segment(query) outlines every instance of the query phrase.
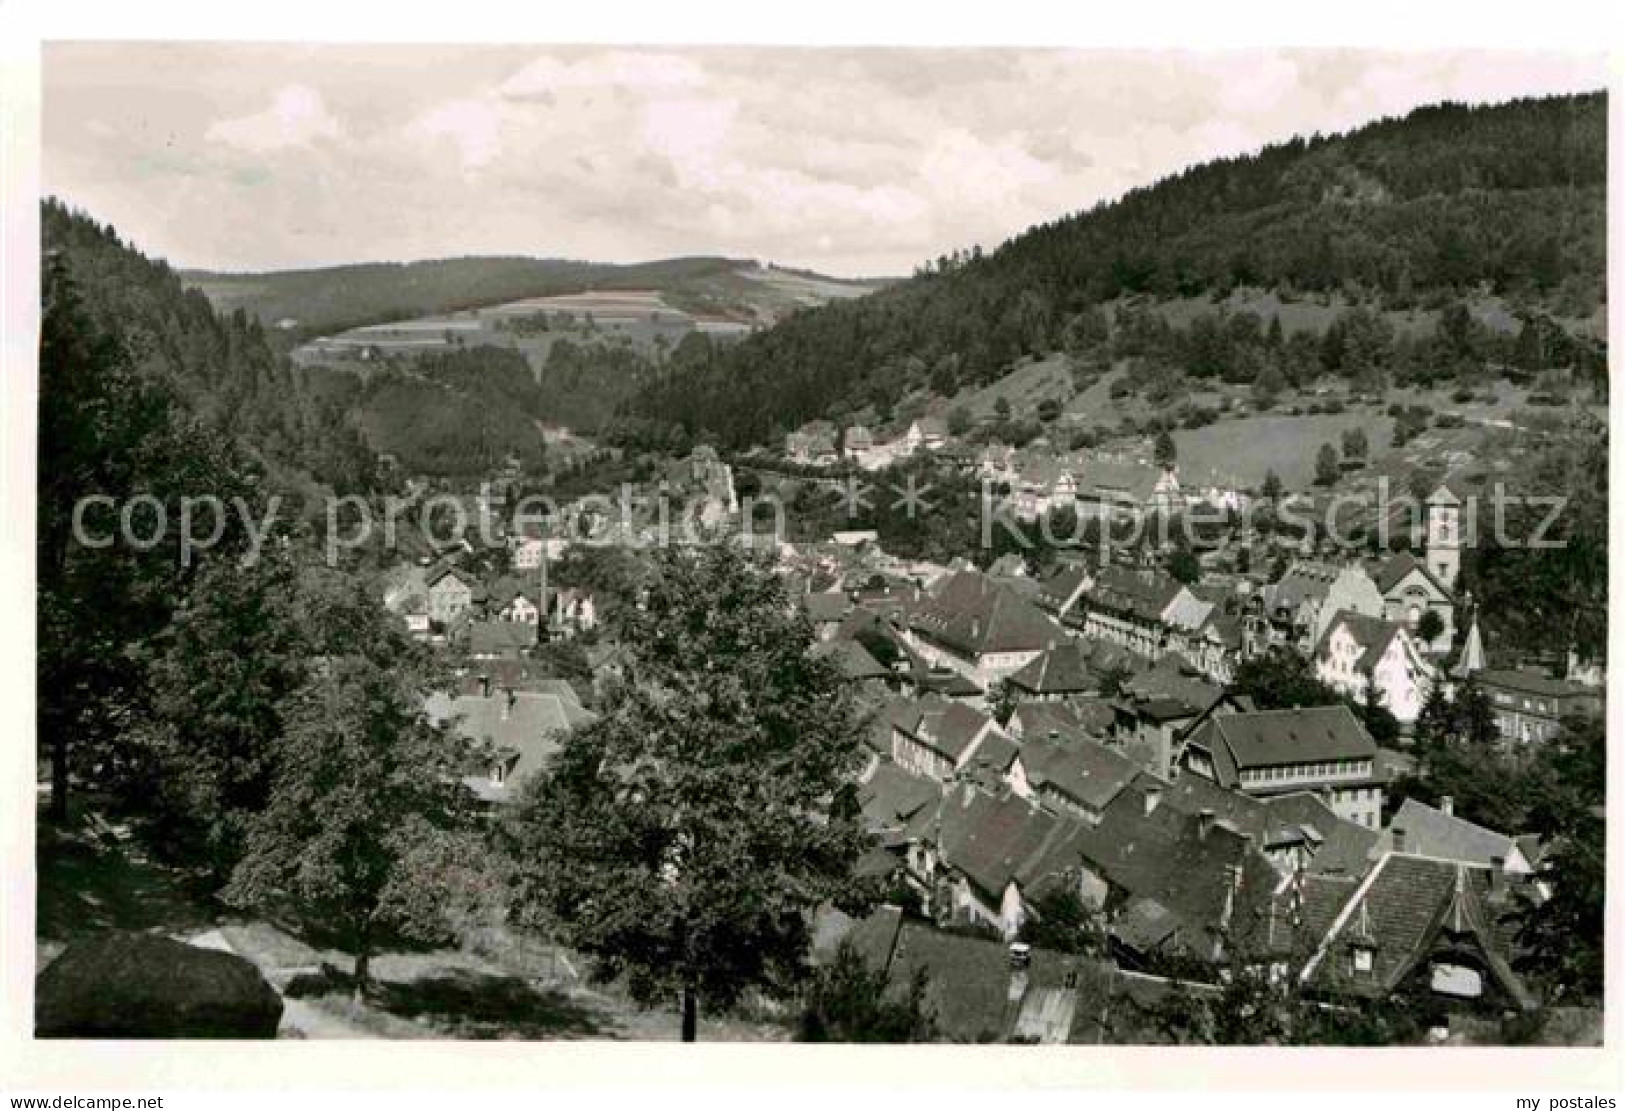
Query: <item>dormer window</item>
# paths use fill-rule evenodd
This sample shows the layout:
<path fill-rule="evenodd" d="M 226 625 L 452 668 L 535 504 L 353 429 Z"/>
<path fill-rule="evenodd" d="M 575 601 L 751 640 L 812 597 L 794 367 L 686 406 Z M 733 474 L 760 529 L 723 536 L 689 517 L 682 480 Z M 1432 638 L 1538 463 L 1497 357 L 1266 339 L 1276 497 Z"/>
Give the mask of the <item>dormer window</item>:
<path fill-rule="evenodd" d="M 1374 963 L 1374 950 L 1366 944 L 1355 944 L 1351 950 L 1353 972 L 1368 974 L 1372 972 Z"/>

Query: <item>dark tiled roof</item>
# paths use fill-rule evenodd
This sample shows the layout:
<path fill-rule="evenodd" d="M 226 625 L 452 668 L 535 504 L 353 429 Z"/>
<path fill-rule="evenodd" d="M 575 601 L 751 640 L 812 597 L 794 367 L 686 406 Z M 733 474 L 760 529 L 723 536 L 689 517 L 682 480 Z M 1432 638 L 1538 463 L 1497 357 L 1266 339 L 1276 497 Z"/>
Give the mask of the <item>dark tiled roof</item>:
<path fill-rule="evenodd" d="M 1535 999 L 1511 967 L 1502 922 L 1506 909 L 1490 897 L 1489 871 L 1452 862 L 1391 853 L 1384 855 L 1341 911 L 1327 937 L 1318 960 L 1308 971 L 1309 982 L 1359 995 L 1378 996 L 1392 992 L 1440 942 L 1476 947 L 1493 979 L 1520 1006 L 1533 1007 Z M 1350 972 L 1347 944 L 1356 937 L 1373 945 L 1373 969 L 1368 975 Z"/>
<path fill-rule="evenodd" d="M 1473 681 L 1482 686 L 1498 687 L 1546 697 L 1561 698 L 1589 696 L 1595 697 L 1597 693 L 1593 689 L 1572 681 L 1555 678 L 1541 671 L 1526 669 L 1487 669 L 1473 673 Z"/>
<path fill-rule="evenodd" d="M 1101 678 L 1091 669 L 1089 646 L 1076 640 L 1069 640 L 1043 652 L 1007 680 L 1015 686 L 1034 694 L 1081 694 L 1098 690 Z"/>
<path fill-rule="evenodd" d="M 1265 588 L 1265 596 L 1269 604 L 1276 609 L 1296 610 L 1299 605 L 1306 600 L 1320 601 L 1324 599 L 1341 570 L 1334 565 L 1317 561 L 1299 560 L 1290 565 L 1279 581 Z"/>
<path fill-rule="evenodd" d="M 1151 899 L 1179 919 L 1179 944 L 1196 955 L 1209 956 L 1228 916 L 1246 908 L 1261 906 L 1280 881 L 1274 869 L 1245 835 L 1214 820 L 1207 823 L 1174 807 L 1159 805 L 1147 815 L 1144 796 L 1147 785 L 1143 780 L 1121 793 L 1107 808 L 1098 826 L 1087 831 L 1081 841 L 1082 856 L 1131 900 Z"/>
<path fill-rule="evenodd" d="M 1074 843 L 1082 828 L 1081 823 L 1048 814 L 1014 795 L 997 795 L 963 786 L 943 797 L 940 810 L 939 848 L 944 862 L 963 873 L 994 905 L 1012 881 L 1026 888 L 1067 866 L 1068 861 L 1075 864 L 1078 857 L 1066 855 L 1066 845 Z"/>
<path fill-rule="evenodd" d="M 491 621 L 475 621 L 469 625 L 469 650 L 471 655 L 495 655 L 505 653 L 517 653 L 534 647 L 539 639 L 537 626 L 521 622 Z"/>
<path fill-rule="evenodd" d="M 1203 744 L 1213 756 L 1216 770 L 1227 771 L 1231 777 L 1246 769 L 1335 760 L 1375 758 L 1377 750 L 1374 741 L 1345 704 L 1331 706 L 1272 710 L 1218 715 L 1201 725 L 1191 742 Z"/>
<path fill-rule="evenodd" d="M 505 799 L 515 784 L 540 769 L 559 747 L 564 734 L 575 725 L 594 718 L 583 710 L 572 714 L 557 695 L 524 691 L 496 692 L 488 697 L 462 695 L 452 698 L 440 693 L 430 696 L 425 705 L 425 713 L 431 722 L 449 725 L 474 742 L 488 744 L 506 769 L 506 780 L 502 788 L 484 792 L 488 798 Z M 489 776 L 478 776 L 479 786 L 489 783 Z"/>
<path fill-rule="evenodd" d="M 877 661 L 861 644 L 854 640 L 837 639 L 816 644 L 809 653 L 816 658 L 831 658 L 846 679 L 855 681 L 888 677 L 893 673 Z"/>
<path fill-rule="evenodd" d="M 1170 652 L 1151 667 L 1129 677 L 1123 684 L 1123 692 L 1132 699 L 1144 702 L 1163 701 L 1182 703 L 1193 714 L 1206 711 L 1224 696 L 1223 689 L 1195 674 L 1195 669 L 1182 665 L 1182 658 Z"/>
<path fill-rule="evenodd" d="M 934 807 L 941 797 L 941 786 L 935 781 L 911 774 L 893 763 L 882 760 L 868 780 L 860 784 L 858 796 L 865 818 L 877 829 L 903 829 L 928 808 Z"/>
<path fill-rule="evenodd" d="M 971 744 L 991 721 L 989 716 L 961 703 L 933 695 L 914 702 L 904 713 L 899 724 L 904 733 L 957 762 L 963 759 Z"/>
<path fill-rule="evenodd" d="M 1410 552 L 1398 552 L 1372 570 L 1372 577 L 1378 588 L 1385 595 L 1395 588 L 1400 582 L 1414 571 L 1420 572 L 1441 596 L 1448 597 L 1450 592 L 1441 585 L 1423 561 L 1419 560 Z"/>
<path fill-rule="evenodd" d="M 976 571 L 956 571 L 910 614 L 909 623 L 914 630 L 954 650 L 970 656 L 1001 652 L 1038 651 L 1060 642 L 1064 633 L 1035 606 L 1016 592 Z"/>
<path fill-rule="evenodd" d="M 1054 741 L 1038 739 L 1031 740 L 1021 748 L 1020 757 L 1028 780 L 1038 789 L 1052 789 L 1095 811 L 1101 811 L 1141 774 L 1139 766 L 1130 759 L 1091 740 Z"/>
<path fill-rule="evenodd" d="M 1064 702 L 1023 702 L 1016 707 L 1011 720 L 1012 726 L 1019 720 L 1024 740 L 1029 743 L 1053 733 L 1068 737 L 1078 736 L 1088 730 L 1082 716 L 1074 705 Z"/>
<path fill-rule="evenodd" d="M 1315 843 L 1314 854 L 1307 869 L 1313 873 L 1361 876 L 1366 873 L 1376 853 L 1379 837 L 1377 831 L 1339 817 L 1321 797 L 1309 792 L 1292 792 L 1263 800 L 1262 805 L 1268 820 L 1263 836 L 1269 844 L 1285 843 L 1300 833 Z"/>
<path fill-rule="evenodd" d="M 933 1015 L 939 1038 L 962 1043 L 1002 1041 L 1022 1034 L 1061 1042 L 1074 1027 L 1078 992 L 1071 987 L 1111 983 L 1111 967 L 1105 963 L 1041 948 L 1031 949 L 1025 970 L 1013 970 L 1008 946 L 1000 942 L 945 932 L 904 916 L 894 907 L 883 907 L 853 927 L 847 938 L 868 965 L 886 976 L 889 993 L 895 998 L 908 991 L 918 969 L 924 971 L 927 984 L 925 1005 Z"/>
<path fill-rule="evenodd" d="M 1087 569 L 1081 566 L 1075 566 L 1061 569 L 1041 583 L 1036 599 L 1038 606 L 1051 614 L 1057 613 L 1066 603 L 1077 595 L 1080 588 L 1090 577 Z"/>
<path fill-rule="evenodd" d="M 1091 604 L 1113 611 L 1128 613 L 1141 620 L 1149 622 L 1160 621 L 1163 613 L 1183 588 L 1181 583 L 1164 572 L 1147 568 L 1131 568 L 1110 566 L 1101 570 L 1088 594 Z"/>

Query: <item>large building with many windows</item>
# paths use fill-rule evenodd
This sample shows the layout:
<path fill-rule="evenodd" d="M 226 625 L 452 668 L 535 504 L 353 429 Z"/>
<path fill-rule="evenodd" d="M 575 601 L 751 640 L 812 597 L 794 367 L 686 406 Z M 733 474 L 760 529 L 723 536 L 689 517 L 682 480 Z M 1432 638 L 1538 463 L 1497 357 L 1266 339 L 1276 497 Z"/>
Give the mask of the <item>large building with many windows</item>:
<path fill-rule="evenodd" d="M 1491 669 L 1474 672 L 1472 679 L 1488 698 L 1501 734 L 1507 740 L 1523 744 L 1547 742 L 1559 733 L 1564 719 L 1573 716 L 1590 717 L 1600 714 L 1602 704 L 1599 689 L 1569 680 L 1555 678 L 1534 669 Z"/>
<path fill-rule="evenodd" d="M 1380 828 L 1384 785 L 1376 767 L 1377 745 L 1348 707 L 1341 705 L 1235 713 L 1210 718 L 1193 732 L 1182 755 L 1182 770 L 1257 798 L 1304 791 L 1319 792 L 1336 815 L 1370 829 Z"/>

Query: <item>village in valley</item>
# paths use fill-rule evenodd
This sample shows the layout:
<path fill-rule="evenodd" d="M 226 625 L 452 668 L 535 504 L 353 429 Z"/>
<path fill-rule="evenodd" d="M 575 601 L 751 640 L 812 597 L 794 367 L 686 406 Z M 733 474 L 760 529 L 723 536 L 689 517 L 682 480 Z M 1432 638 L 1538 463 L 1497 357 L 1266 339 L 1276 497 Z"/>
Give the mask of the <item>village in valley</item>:
<path fill-rule="evenodd" d="M 1425 496 L 1410 502 L 1394 551 L 1318 548 L 1311 539 L 1243 535 L 1240 521 L 1265 509 L 1256 490 L 1181 484 L 1178 462 L 1049 453 L 950 435 L 945 420 L 925 416 L 880 441 L 866 428 L 813 424 L 787 435 L 781 451 L 743 456 L 743 469 L 876 475 L 904 462 L 978 482 L 989 506 L 1027 523 L 1063 511 L 1100 523 L 1145 526 L 1203 507 L 1234 524 L 1179 578 L 1168 566 L 1175 547 L 1058 545 L 1042 564 L 1012 552 L 979 567 L 976 550 L 945 564 L 888 553 L 878 529 L 853 526 L 797 542 L 736 491 L 735 467 L 704 446 L 619 503 L 650 505 L 665 497 L 700 528 L 688 539 L 764 552 L 813 634 L 812 655 L 832 661 L 866 709 L 865 760 L 856 778 L 865 826 L 875 840 L 859 871 L 895 893 L 877 912 L 857 920 L 828 907 L 818 929 L 827 956 L 848 937 L 894 986 L 925 970 L 944 1037 L 1055 1043 L 1148 1035 L 1157 1006 L 1181 991 L 1218 990 L 1222 968 L 1242 954 L 1273 982 L 1292 976 L 1336 1007 L 1417 991 L 1436 1037 L 1493 1038 L 1491 1017 L 1534 1010 L 1537 997 L 1516 971 L 1504 915 L 1547 883 L 1540 835 L 1475 823 L 1418 775 L 1417 736 L 1470 694 L 1488 706 L 1495 743 L 1524 752 L 1553 742 L 1568 723 L 1602 719 L 1602 672 L 1591 659 L 1486 652 L 1477 605 L 1462 583 L 1464 499 L 1483 495 L 1488 468 L 1424 470 Z M 477 546 L 464 536 L 395 570 L 385 600 L 413 632 L 458 660 L 459 686 L 431 700 L 428 713 L 492 747 L 497 757 L 467 780 L 482 798 L 499 806 L 517 780 L 544 767 L 568 727 L 590 718 L 603 683 L 616 681 L 621 648 L 600 624 L 593 589 L 559 584 L 557 570 L 656 543 L 651 511 L 608 521 L 596 495 L 515 531 L 504 511 L 523 511 L 499 476 L 468 509 L 494 521 L 505 571 L 480 575 Z M 1088 944 L 1046 948 L 1042 916 L 1072 901 L 1091 910 Z M 593 676 L 564 681 L 546 661 L 565 645 L 582 654 Z M 1292 691 L 1263 688 L 1279 668 L 1294 675 Z"/>
<path fill-rule="evenodd" d="M 861 282 L 726 258 L 618 267 L 503 258 L 239 275 L 172 270 L 68 202 L 44 201 L 37 993 L 38 1036 L 775 1040 L 1064 1044 L 1601 1044 L 1608 373 L 1600 265 L 1603 93 L 1470 108 L 1453 104 L 1204 166 L 1009 241 L 924 263 L 911 278 Z M 196 555 L 187 498 L 205 484 L 243 506 Z M 112 536 L 142 497 L 158 507 L 156 540 L 131 550 Z M 1490 168 L 1434 184 L 1461 138 Z"/>

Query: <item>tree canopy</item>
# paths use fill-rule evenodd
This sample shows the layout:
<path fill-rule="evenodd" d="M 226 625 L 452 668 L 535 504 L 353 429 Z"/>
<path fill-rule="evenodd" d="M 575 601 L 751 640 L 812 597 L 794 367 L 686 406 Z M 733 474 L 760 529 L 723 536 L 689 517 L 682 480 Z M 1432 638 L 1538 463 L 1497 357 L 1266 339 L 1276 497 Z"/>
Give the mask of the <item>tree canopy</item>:
<path fill-rule="evenodd" d="M 631 653 L 627 680 L 610 691 L 599 720 L 570 732 L 550 766 L 531 781 L 512 825 L 519 919 L 548 929 L 594 959 L 600 977 L 622 977 L 638 999 L 682 998 L 685 1039 L 695 1037 L 698 1004 L 725 1008 L 750 988 L 783 995 L 805 977 L 811 915 L 823 902 L 862 901 L 852 869 L 866 845 L 853 787 L 861 737 L 861 721 L 832 664 L 807 655 L 813 637 L 805 616 L 788 605 L 783 585 L 762 561 L 730 547 L 664 550 L 640 605 L 619 612 L 616 633 Z"/>

